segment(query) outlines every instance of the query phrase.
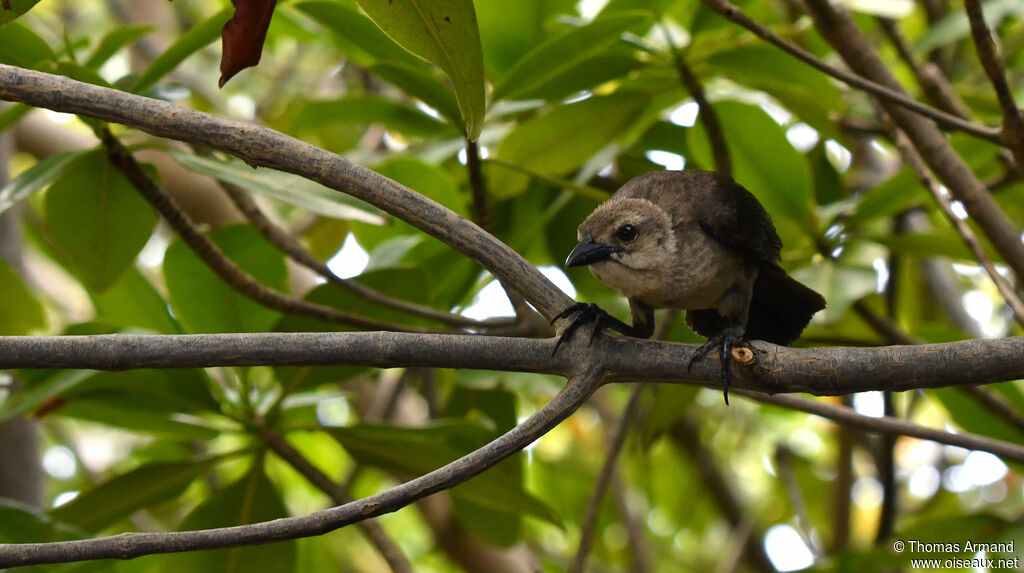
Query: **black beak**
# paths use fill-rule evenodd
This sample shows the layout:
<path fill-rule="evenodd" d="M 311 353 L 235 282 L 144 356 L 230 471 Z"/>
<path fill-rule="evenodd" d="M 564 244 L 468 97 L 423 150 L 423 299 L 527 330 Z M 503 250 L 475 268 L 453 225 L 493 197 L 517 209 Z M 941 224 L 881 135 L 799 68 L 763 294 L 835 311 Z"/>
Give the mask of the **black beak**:
<path fill-rule="evenodd" d="M 588 265 L 599 262 L 608 260 L 612 254 L 622 251 L 619 247 L 596 243 L 591 235 L 586 235 L 583 239 L 571 252 L 568 256 L 565 263 L 566 268 L 577 266 Z"/>

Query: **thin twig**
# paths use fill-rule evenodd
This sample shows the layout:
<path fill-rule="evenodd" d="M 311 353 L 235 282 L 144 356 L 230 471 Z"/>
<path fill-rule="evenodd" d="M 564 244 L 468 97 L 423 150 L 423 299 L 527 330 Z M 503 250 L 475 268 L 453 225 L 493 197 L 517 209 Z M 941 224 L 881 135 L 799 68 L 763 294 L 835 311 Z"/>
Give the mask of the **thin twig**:
<path fill-rule="evenodd" d="M 762 542 L 762 533 L 756 530 L 755 524 L 743 525 L 752 518 L 744 508 L 735 488 L 730 485 L 730 480 L 716 462 L 712 454 L 702 442 L 699 433 L 699 424 L 688 415 L 683 413 L 668 431 L 669 437 L 688 454 L 706 490 L 734 530 L 751 527 L 751 533 L 747 536 L 743 548 L 743 555 L 751 567 L 766 573 L 772 573 L 777 571 L 768 557 Z"/>
<path fill-rule="evenodd" d="M 893 120 L 907 135 L 937 178 L 943 182 L 955 198 L 961 201 L 966 209 L 1018 277 L 1024 277 L 1024 247 L 1017 224 L 1009 219 L 965 161 L 950 144 L 945 134 L 924 117 L 883 98 L 881 103 Z M 806 0 L 805 3 L 819 33 L 854 71 L 898 92 L 902 92 L 902 86 L 879 56 L 873 45 L 864 37 L 853 18 L 845 9 L 825 0 Z"/>
<path fill-rule="evenodd" d="M 844 425 L 858 428 L 873 433 L 913 437 L 974 450 L 986 451 L 1013 461 L 1024 462 L 1024 446 L 973 434 L 954 433 L 928 428 L 899 419 L 885 416 L 875 417 L 859 414 L 854 409 L 791 395 L 769 395 L 758 392 L 744 390 L 738 393 L 758 401 L 818 415 Z"/>
<path fill-rule="evenodd" d="M 887 101 L 905 108 L 930 119 L 947 128 L 959 130 L 979 138 L 1002 145 L 1005 144 L 998 129 L 979 125 L 913 100 L 905 94 L 860 75 L 843 71 L 824 62 L 796 45 L 781 38 L 768 29 L 748 17 L 736 6 L 725 0 L 703 0 L 704 4 L 719 14 L 749 30 L 759 37 L 813 67 L 855 88 L 860 89 Z"/>
<path fill-rule="evenodd" d="M 878 17 L 878 21 L 882 30 L 905 64 L 909 67 L 928 98 L 940 108 L 951 114 L 966 120 L 970 120 L 970 111 L 953 89 L 949 81 L 938 67 L 930 61 L 919 65 L 910 46 L 900 31 L 896 21 L 889 18 Z"/>
<path fill-rule="evenodd" d="M 990 31 L 984 20 L 982 9 L 979 0 L 965 0 L 964 4 L 970 23 L 971 33 L 979 59 L 996 93 L 997 99 L 1003 112 L 1003 138 L 1013 155 L 1018 169 L 1024 176 L 1024 117 L 1016 104 L 1006 77 L 1003 63 Z"/>
<path fill-rule="evenodd" d="M 292 314 L 308 316 L 335 323 L 369 329 L 417 332 L 428 332 L 424 329 L 387 323 L 285 295 L 264 285 L 236 264 L 194 225 L 191 219 L 177 204 L 172 197 L 163 192 L 143 170 L 134 158 L 108 130 L 103 130 L 103 140 L 110 162 L 127 177 L 132 184 L 175 230 L 181 238 L 210 269 L 235 290 L 264 306 Z"/>
<path fill-rule="evenodd" d="M 129 533 L 103 538 L 59 542 L 0 545 L 0 567 L 6 567 L 112 558 L 129 559 L 144 555 L 251 545 L 318 535 L 364 520 L 395 511 L 429 495 L 458 485 L 486 470 L 535 441 L 577 410 L 601 383 L 602 373 L 598 370 L 588 370 L 579 375 L 571 377 L 566 386 L 544 406 L 516 427 L 479 449 L 438 469 L 381 493 L 337 507 L 314 512 L 305 515 L 246 525 L 195 531 L 160 533 Z"/>
<path fill-rule="evenodd" d="M 910 165 L 920 180 L 938 204 L 946 218 L 951 224 L 993 282 L 1011 309 L 1018 323 L 1024 326 L 1024 303 L 1010 284 L 998 271 L 984 250 L 974 232 L 966 222 L 955 215 L 950 199 L 941 189 L 925 165 L 920 155 L 907 138 L 904 132 L 894 126 L 890 126 L 893 138 L 906 164 Z"/>
<path fill-rule="evenodd" d="M 671 34 L 666 25 L 662 24 L 661 28 L 665 37 L 680 79 L 698 106 L 698 117 L 705 129 L 706 135 L 711 146 L 716 171 L 731 175 L 731 161 L 729 152 L 717 114 L 707 98 L 702 84 L 689 67 L 672 38 Z"/>
<path fill-rule="evenodd" d="M 626 490 L 621 481 L 621 476 L 613 471 L 611 493 L 627 534 L 629 551 L 632 559 L 630 570 L 634 573 L 648 573 L 650 569 L 648 551 L 643 528 L 627 503 Z"/>
<path fill-rule="evenodd" d="M 296 262 L 312 270 L 329 282 L 352 292 L 364 300 L 441 322 L 449 325 L 484 328 L 488 325 L 505 325 L 510 321 L 481 321 L 442 311 L 426 306 L 388 296 L 353 280 L 341 278 L 324 263 L 318 260 L 287 232 L 276 225 L 265 215 L 250 195 L 235 185 L 220 180 L 220 185 L 238 208 L 261 234 L 272 244 Z"/>
<path fill-rule="evenodd" d="M 330 497 L 335 504 L 340 506 L 352 501 L 346 490 L 334 482 L 325 474 L 285 440 L 281 434 L 272 429 L 262 427 L 260 434 L 267 446 L 308 480 L 312 484 Z M 395 573 L 413 573 L 412 564 L 405 558 L 398 546 L 375 519 L 367 519 L 356 523 Z"/>
<path fill-rule="evenodd" d="M 581 536 L 577 552 L 569 569 L 570 573 L 582 573 L 591 545 L 600 507 L 605 493 L 612 480 L 618 458 L 624 444 L 638 406 L 640 397 L 646 386 L 636 385 L 632 390 L 629 400 L 608 440 L 607 454 L 594 486 L 594 490 L 588 502 L 581 528 Z"/>

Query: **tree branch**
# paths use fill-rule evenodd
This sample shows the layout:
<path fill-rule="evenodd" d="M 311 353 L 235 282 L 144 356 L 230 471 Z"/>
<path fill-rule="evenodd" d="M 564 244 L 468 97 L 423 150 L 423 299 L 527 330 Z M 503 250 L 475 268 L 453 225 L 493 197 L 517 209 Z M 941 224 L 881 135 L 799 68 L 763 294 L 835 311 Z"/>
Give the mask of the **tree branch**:
<path fill-rule="evenodd" d="M 834 421 L 840 424 L 879 434 L 914 437 L 973 450 L 987 451 L 1013 461 L 1024 462 L 1024 446 L 971 434 L 959 434 L 928 428 L 903 420 L 887 416 L 873 417 L 857 413 L 853 408 L 828 404 L 820 401 L 789 395 L 777 395 L 771 396 L 758 392 L 743 391 L 738 393 L 758 401 L 776 405 L 817 415 Z"/>
<path fill-rule="evenodd" d="M 281 434 L 271 428 L 260 428 L 260 434 L 267 446 L 316 487 L 328 495 L 336 505 L 343 505 L 353 501 L 342 486 L 334 482 L 293 447 L 286 440 Z M 413 567 L 396 544 L 376 520 L 368 519 L 356 523 L 395 573 L 413 573 Z"/>
<path fill-rule="evenodd" d="M 427 333 L 426 329 L 387 323 L 285 295 L 264 285 L 234 262 L 211 240 L 202 233 L 171 197 L 162 191 L 107 128 L 102 133 L 102 141 L 110 161 L 175 230 L 192 251 L 219 277 L 238 292 L 264 306 L 288 313 L 308 316 L 335 323 L 369 329 L 396 330 Z"/>
<path fill-rule="evenodd" d="M 963 159 L 951 146 L 943 133 L 923 117 L 886 99 L 880 99 L 881 103 L 897 125 L 905 132 L 930 168 L 963 205 L 1019 278 L 1024 278 L 1024 247 L 1017 226 L 1009 220 L 988 192 L 985 184 L 977 178 Z M 899 83 L 878 56 L 872 45 L 862 35 L 849 13 L 825 0 L 807 0 L 806 4 L 820 34 L 843 58 L 851 69 L 896 91 L 903 91 Z"/>
<path fill-rule="evenodd" d="M 583 573 L 586 561 L 591 545 L 598 515 L 603 497 L 613 479 L 616 463 L 623 447 L 639 403 L 639 398 L 645 387 L 640 384 L 633 388 L 628 402 L 608 439 L 607 455 L 596 480 L 593 493 L 589 499 L 582 524 L 581 535 L 577 552 L 569 569 L 569 573 Z"/>
<path fill-rule="evenodd" d="M 599 364 L 611 381 L 675 382 L 719 388 L 721 376 L 717 360 L 698 360 L 689 372 L 679 366 L 687 364 L 699 345 L 653 341 L 599 334 L 591 341 L 584 336 L 571 337 L 552 355 L 557 340 L 469 335 L 386 332 L 334 332 L 326 333 L 256 333 L 188 335 L 136 335 L 124 334 L 45 337 L 23 336 L 0 337 L 0 369 L 33 368 L 70 368 L 108 370 L 274 365 L 358 365 L 384 368 L 403 367 L 435 367 L 545 373 L 567 376 L 582 367 Z M 734 359 L 732 382 L 737 388 L 770 392 L 805 392 L 823 396 L 875 390 L 906 390 L 992 383 L 1024 378 L 1024 336 L 908 346 L 804 348 L 793 348 L 752 341 L 753 359 L 744 365 Z"/>
<path fill-rule="evenodd" d="M 996 93 L 997 99 L 1003 112 L 1003 139 L 1013 154 L 1018 170 L 1024 176 L 1024 117 L 1016 104 L 1007 80 L 1004 67 L 991 33 L 986 24 L 979 0 L 965 0 L 964 4 L 970 23 L 971 33 L 979 59 Z"/>
<path fill-rule="evenodd" d="M 574 302 L 534 267 L 509 247 L 445 207 L 383 176 L 348 161 L 340 156 L 265 127 L 227 119 L 183 108 L 170 103 L 48 74 L 0 64 L 0 98 L 63 112 L 79 114 L 137 128 L 154 135 L 219 149 L 242 159 L 251 165 L 267 167 L 299 175 L 372 204 L 438 238 L 479 263 L 498 278 L 520 293 L 529 293 L 529 302 L 549 320 Z"/>
<path fill-rule="evenodd" d="M 768 29 L 748 17 L 736 6 L 725 0 L 703 0 L 704 4 L 727 19 L 749 30 L 759 37 L 813 67 L 853 87 L 869 93 L 891 104 L 896 105 L 928 118 L 947 128 L 959 130 L 979 138 L 1003 145 L 1004 143 L 999 130 L 975 124 L 956 116 L 918 102 L 899 90 L 889 87 L 865 74 L 860 75 L 849 73 L 829 65 L 796 45 L 781 38 Z"/>
<path fill-rule="evenodd" d="M 601 383 L 603 373 L 595 368 L 570 378 L 566 386 L 548 403 L 520 424 L 485 446 L 434 471 L 378 494 L 337 507 L 314 512 L 303 516 L 284 518 L 262 523 L 205 530 L 165 533 L 129 533 L 103 538 L 50 543 L 12 544 L 0 545 L 0 567 L 5 567 L 111 558 L 129 559 L 145 555 L 251 545 L 318 535 L 367 519 L 395 511 L 425 497 L 464 482 L 484 471 L 533 442 L 578 409 Z"/>
<path fill-rule="evenodd" d="M 238 208 L 255 228 L 272 244 L 294 261 L 310 269 L 329 282 L 345 289 L 370 302 L 434 320 L 453 326 L 462 326 L 485 328 L 489 325 L 508 325 L 509 321 L 502 319 L 496 320 L 480 321 L 435 309 L 431 307 L 387 296 L 354 280 L 341 278 L 324 263 L 317 259 L 300 245 L 297 240 L 275 224 L 265 215 L 251 196 L 235 185 L 220 180 L 220 185 Z"/>

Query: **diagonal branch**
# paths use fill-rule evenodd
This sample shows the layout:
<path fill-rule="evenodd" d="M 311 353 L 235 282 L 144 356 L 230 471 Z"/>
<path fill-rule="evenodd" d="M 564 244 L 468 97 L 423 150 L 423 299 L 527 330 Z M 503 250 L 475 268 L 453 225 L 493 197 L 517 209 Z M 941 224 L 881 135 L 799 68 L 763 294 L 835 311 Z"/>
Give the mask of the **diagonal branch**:
<path fill-rule="evenodd" d="M 1017 225 L 1008 218 L 964 160 L 950 145 L 945 135 L 930 121 L 889 100 L 879 98 L 880 102 L 893 120 L 907 135 L 931 170 L 946 186 L 955 198 L 961 201 L 968 212 L 1017 275 L 1024 279 L 1024 248 Z M 826 0 L 807 0 L 806 5 L 815 22 L 816 29 L 854 71 L 902 93 L 900 84 L 881 60 L 874 48 L 863 35 L 848 12 Z"/>
<path fill-rule="evenodd" d="M 290 465 L 316 487 L 328 495 L 336 505 L 343 505 L 353 501 L 344 488 L 334 482 L 290 444 L 286 440 L 281 434 L 271 428 L 261 428 L 260 434 L 267 446 Z M 376 520 L 368 519 L 356 523 L 395 573 L 413 573 L 413 568 L 396 543 L 388 535 Z"/>
<path fill-rule="evenodd" d="M 96 539 L 46 543 L 0 545 L 0 567 L 5 567 L 111 558 L 129 559 L 145 555 L 250 545 L 319 535 L 361 521 L 395 511 L 427 496 L 460 484 L 486 470 L 535 441 L 578 409 L 601 383 L 603 374 L 600 370 L 590 369 L 579 375 L 571 377 L 565 387 L 548 403 L 516 427 L 479 449 L 434 471 L 378 494 L 340 506 L 300 516 L 247 525 L 195 531 L 164 533 L 129 533 Z"/>
<path fill-rule="evenodd" d="M 137 128 L 156 136 L 212 147 L 240 158 L 254 166 L 268 167 L 299 175 L 368 202 L 438 238 L 477 262 L 516 291 L 529 297 L 529 302 L 549 320 L 574 302 L 533 266 L 506 245 L 445 207 L 379 174 L 350 162 L 340 156 L 265 127 L 227 119 L 183 108 L 170 103 L 49 74 L 0 64 L 0 99 L 96 118 Z"/>
<path fill-rule="evenodd" d="M 450 325 L 483 328 L 489 325 L 506 325 L 509 321 L 479 321 L 411 302 L 390 297 L 350 279 L 343 279 L 333 272 L 330 268 L 307 251 L 292 236 L 276 225 L 266 216 L 248 193 L 233 184 L 221 181 L 221 185 L 232 201 L 260 233 L 271 243 L 293 260 L 310 269 L 331 283 L 350 291 L 367 301 L 428 318 Z"/>
<path fill-rule="evenodd" d="M 427 332 L 418 328 L 387 323 L 285 295 L 264 285 L 234 262 L 215 244 L 199 230 L 183 209 L 150 178 L 132 156 L 111 133 L 107 128 L 102 133 L 102 140 L 111 164 L 121 171 L 146 200 L 153 206 L 208 268 L 235 290 L 262 305 L 288 313 L 308 316 L 335 323 L 370 329 L 376 329 Z"/>
<path fill-rule="evenodd" d="M 1005 69 L 990 31 L 985 21 L 979 0 L 965 0 L 964 4 L 970 23 L 971 33 L 979 59 L 996 93 L 997 99 L 1003 112 L 1003 138 L 1013 154 L 1018 170 L 1024 175 L 1024 117 L 1016 104 L 1005 74 Z"/>
<path fill-rule="evenodd" d="M 725 0 L 703 0 L 704 4 L 727 19 L 751 31 L 760 38 L 813 67 L 853 87 L 869 93 L 887 102 L 928 118 L 947 128 L 960 130 L 973 136 L 1000 144 L 1004 144 L 999 130 L 984 126 L 980 126 L 957 116 L 931 107 L 914 100 L 898 89 L 894 89 L 863 74 L 859 75 L 843 71 L 824 62 L 796 45 L 781 38 L 770 30 L 751 19 L 738 7 Z"/>

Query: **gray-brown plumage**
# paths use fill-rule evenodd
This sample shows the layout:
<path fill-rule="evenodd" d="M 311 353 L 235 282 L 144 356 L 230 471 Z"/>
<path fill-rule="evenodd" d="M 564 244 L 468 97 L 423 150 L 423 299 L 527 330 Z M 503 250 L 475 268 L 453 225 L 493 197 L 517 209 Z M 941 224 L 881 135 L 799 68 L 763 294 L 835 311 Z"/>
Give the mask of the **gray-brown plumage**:
<path fill-rule="evenodd" d="M 634 325 L 627 325 L 586 304 L 569 307 L 561 316 L 580 310 L 596 311 L 599 323 L 631 336 L 649 338 L 654 330 L 654 308 L 686 309 L 686 321 L 694 331 L 710 339 L 694 357 L 695 361 L 714 349 L 721 354 L 724 387 L 728 391 L 728 363 L 732 347 L 746 338 L 787 345 L 796 339 L 825 301 L 818 293 L 789 277 L 778 265 L 782 245 L 770 218 L 755 197 L 725 174 L 697 170 L 652 172 L 630 180 L 585 220 L 578 230 L 580 244 L 567 256 L 566 267 L 589 265 L 595 277 L 627 296 Z"/>

